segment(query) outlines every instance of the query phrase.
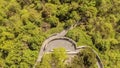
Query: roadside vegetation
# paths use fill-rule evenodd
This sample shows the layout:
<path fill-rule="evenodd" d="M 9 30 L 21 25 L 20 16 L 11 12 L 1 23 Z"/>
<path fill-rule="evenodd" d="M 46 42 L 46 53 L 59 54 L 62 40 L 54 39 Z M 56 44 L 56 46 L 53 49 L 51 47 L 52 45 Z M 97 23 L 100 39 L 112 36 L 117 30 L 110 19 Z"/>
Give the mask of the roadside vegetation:
<path fill-rule="evenodd" d="M 44 40 L 52 34 L 57 33 L 69 27 L 77 22 L 79 22 L 77 26 L 72 30 L 69 31 L 66 36 L 76 41 L 78 46 L 85 45 L 91 46 L 93 48 L 97 51 L 101 58 L 105 68 L 120 68 L 120 16 L 120 0 L 0 0 L 0 67 L 7 68 L 32 68 L 37 58 L 39 51 L 40 48 Z M 90 62 L 92 61 L 96 61 L 94 58 L 95 56 L 88 52 L 89 50 L 81 52 L 80 52 L 72 62 L 74 62 L 70 65 L 65 65 L 63 62 L 66 58 L 64 50 L 65 49 L 55 49 L 52 55 L 45 55 L 42 62 L 44 62 L 38 65 L 38 68 L 44 68 L 44 65 L 48 67 L 45 68 L 51 68 L 51 64 L 46 61 L 56 62 L 52 66 L 56 67 L 57 68 L 66 68 L 65 66 L 72 68 L 76 66 L 82 66 L 82 68 L 94 68 L 94 62 Z M 87 56 L 88 60 L 83 60 L 83 59 L 86 55 Z M 51 61 L 51 59 L 56 59 L 58 60 Z M 60 50 L 62 52 L 61 53 L 57 52 Z M 62 53 L 64 56 L 61 56 Z M 78 55 L 82 55 L 82 57 Z M 48 59 L 47 61 L 45 60 Z"/>

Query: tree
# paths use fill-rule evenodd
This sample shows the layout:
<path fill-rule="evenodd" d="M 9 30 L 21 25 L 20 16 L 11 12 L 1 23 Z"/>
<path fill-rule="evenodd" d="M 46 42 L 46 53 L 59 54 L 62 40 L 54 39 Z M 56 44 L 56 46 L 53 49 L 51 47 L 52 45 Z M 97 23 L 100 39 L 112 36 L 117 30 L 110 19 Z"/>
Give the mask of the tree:
<path fill-rule="evenodd" d="M 66 36 L 73 39 L 75 41 L 76 41 L 79 46 L 81 45 L 85 45 L 85 44 L 89 45 L 93 45 L 92 41 L 89 35 L 88 35 L 83 31 L 81 30 L 83 29 L 77 28 L 74 29 L 69 31 L 67 35 Z"/>
<path fill-rule="evenodd" d="M 53 63 L 52 67 L 61 68 L 65 68 L 65 60 L 67 59 L 66 50 L 63 48 L 58 48 L 54 49 L 54 52 L 52 54 L 52 63 Z"/>
<path fill-rule="evenodd" d="M 89 49 L 85 50 L 81 50 L 72 60 L 70 64 L 69 66 L 68 64 L 68 68 L 75 68 L 73 67 L 80 68 L 97 68 L 95 67 L 96 65 L 96 58 L 95 60 L 96 57 L 94 53 Z"/>
<path fill-rule="evenodd" d="M 64 48 L 55 48 L 53 52 L 54 53 L 49 54 L 45 54 L 43 57 L 41 62 L 40 65 L 39 65 L 36 67 L 43 68 L 54 68 L 52 67 L 59 68 L 65 68 L 65 61 L 67 58 L 66 52 Z"/>

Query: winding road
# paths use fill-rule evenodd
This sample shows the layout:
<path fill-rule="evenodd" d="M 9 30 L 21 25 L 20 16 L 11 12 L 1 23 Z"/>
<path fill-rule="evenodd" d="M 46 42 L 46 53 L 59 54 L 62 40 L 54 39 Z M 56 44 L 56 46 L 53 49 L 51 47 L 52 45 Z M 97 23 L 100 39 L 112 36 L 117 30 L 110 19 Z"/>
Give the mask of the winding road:
<path fill-rule="evenodd" d="M 68 29 L 66 30 L 61 31 L 63 32 L 57 33 L 51 36 L 44 41 L 40 50 L 39 53 L 38 57 L 33 67 L 34 68 L 36 67 L 37 63 L 41 62 L 42 56 L 43 58 L 44 53 L 51 53 L 55 47 L 56 48 L 62 47 L 66 49 L 68 55 L 76 55 L 79 51 L 80 53 L 80 50 L 88 48 L 92 50 L 96 55 L 97 62 L 98 66 L 98 68 L 104 68 L 100 58 L 96 51 L 92 48 L 88 46 L 83 46 L 77 47 L 76 42 L 69 38 L 65 37 L 65 36 L 69 30 L 73 29 L 75 27 L 73 26 Z"/>

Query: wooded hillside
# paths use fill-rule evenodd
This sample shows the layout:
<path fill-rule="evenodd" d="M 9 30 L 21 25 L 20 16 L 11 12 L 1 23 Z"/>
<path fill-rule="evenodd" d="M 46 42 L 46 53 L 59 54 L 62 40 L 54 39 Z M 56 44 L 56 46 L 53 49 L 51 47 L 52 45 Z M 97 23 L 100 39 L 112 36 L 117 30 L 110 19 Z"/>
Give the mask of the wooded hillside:
<path fill-rule="evenodd" d="M 7 68 L 32 68 L 37 58 L 39 51 L 40 48 L 44 40 L 52 34 L 57 33 L 69 27 L 77 22 L 79 22 L 77 27 L 73 28 L 75 29 L 70 30 L 66 36 L 72 39 L 78 43 L 76 44 L 80 46 L 82 45 L 86 45 L 90 46 L 96 50 L 100 56 L 104 65 L 105 68 L 120 68 L 120 0 L 0 0 L 0 67 Z M 51 64 L 47 62 L 52 60 L 51 59 L 60 59 L 52 62 L 58 62 L 56 68 L 64 68 L 68 67 L 69 68 L 73 68 L 76 66 L 83 68 L 83 67 L 87 68 L 91 67 L 92 63 L 88 64 L 90 62 L 84 63 L 86 61 L 84 60 L 79 63 L 80 56 L 78 56 L 77 57 L 70 66 L 66 66 L 63 62 L 64 61 L 66 57 L 64 54 L 64 49 L 61 49 L 63 53 L 60 53 L 64 55 L 61 59 L 61 55 L 58 53 L 56 48 L 55 51 L 52 56 L 54 57 L 48 56 L 50 55 L 43 57 L 43 63 L 42 63 L 37 67 L 40 68 L 45 68 L 44 66 L 48 66 L 46 68 L 50 68 Z M 83 51 L 87 53 L 80 55 L 83 57 L 86 55 L 94 58 L 94 54 L 92 57 L 90 53 Z M 45 61 L 45 59 L 50 59 L 47 61 Z M 88 65 L 86 66 L 83 65 Z"/>

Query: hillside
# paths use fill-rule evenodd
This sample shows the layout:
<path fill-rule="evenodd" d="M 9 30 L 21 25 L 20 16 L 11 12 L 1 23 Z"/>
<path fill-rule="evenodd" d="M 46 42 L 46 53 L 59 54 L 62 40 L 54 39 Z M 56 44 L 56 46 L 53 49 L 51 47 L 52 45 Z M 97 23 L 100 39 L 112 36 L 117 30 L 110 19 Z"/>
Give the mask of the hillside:
<path fill-rule="evenodd" d="M 53 34 L 60 32 L 63 30 L 68 28 L 77 23 L 77 26 L 71 30 L 70 29 L 66 35 L 66 36 L 72 39 L 76 42 L 78 46 L 86 45 L 91 47 L 95 49 L 99 55 L 104 65 L 104 68 L 120 68 L 120 34 L 120 0 L 0 0 L 0 68 L 32 68 L 35 63 L 39 53 L 41 46 L 45 39 L 46 39 Z M 71 64 L 67 65 L 64 62 L 67 57 L 64 49 L 55 49 L 53 53 L 45 55 L 41 63 L 37 65 L 37 68 L 51 68 L 53 66 L 56 68 L 96 68 L 96 66 L 94 66 L 95 60 L 95 56 L 92 52 L 88 50 L 82 51 L 72 60 Z M 84 59 L 87 55 L 87 59 L 84 60 L 83 57 Z M 58 52 L 61 51 L 61 53 Z"/>

